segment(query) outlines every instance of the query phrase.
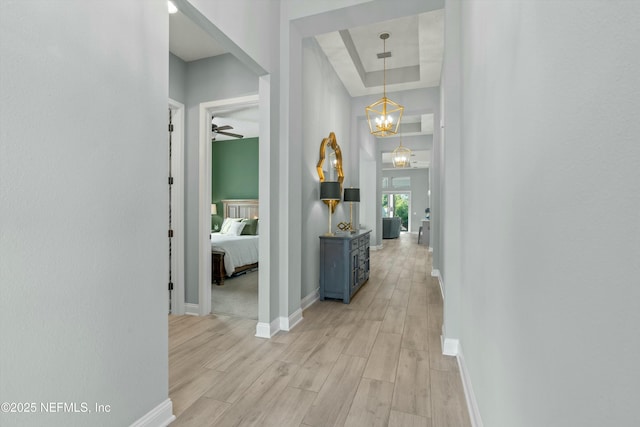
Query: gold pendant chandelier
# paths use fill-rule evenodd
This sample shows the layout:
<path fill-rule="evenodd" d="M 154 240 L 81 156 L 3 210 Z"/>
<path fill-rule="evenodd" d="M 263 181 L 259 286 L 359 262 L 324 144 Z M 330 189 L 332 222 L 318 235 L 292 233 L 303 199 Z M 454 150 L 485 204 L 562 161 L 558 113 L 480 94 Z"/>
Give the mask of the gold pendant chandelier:
<path fill-rule="evenodd" d="M 379 137 L 383 137 L 397 134 L 399 125 L 404 111 L 404 107 L 386 97 L 386 58 L 391 56 L 390 52 L 386 52 L 386 41 L 390 36 L 388 32 L 380 33 L 380 37 L 383 41 L 383 53 L 377 56 L 383 58 L 383 97 L 374 103 L 365 108 L 371 135 L 372 134 Z"/>
<path fill-rule="evenodd" d="M 392 152 L 392 160 L 394 168 L 406 168 L 410 167 L 410 163 L 411 151 L 410 149 L 402 145 L 402 139 L 400 139 L 400 143 L 398 147 Z"/>

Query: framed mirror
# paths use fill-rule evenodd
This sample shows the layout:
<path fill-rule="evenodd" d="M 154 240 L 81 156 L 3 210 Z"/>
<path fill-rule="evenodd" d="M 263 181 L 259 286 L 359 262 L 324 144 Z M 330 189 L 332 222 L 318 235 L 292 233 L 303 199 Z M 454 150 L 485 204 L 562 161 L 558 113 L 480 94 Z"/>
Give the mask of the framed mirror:
<path fill-rule="evenodd" d="M 338 144 L 334 133 L 330 132 L 329 136 L 323 139 L 319 151 L 319 160 L 317 164 L 317 171 L 321 182 L 328 181 L 336 181 L 340 183 L 340 190 L 342 195 L 342 187 L 344 179 L 341 150 Z M 332 213 L 335 212 L 335 208 L 340 201 L 341 200 L 324 200 L 324 203 L 330 207 Z"/>

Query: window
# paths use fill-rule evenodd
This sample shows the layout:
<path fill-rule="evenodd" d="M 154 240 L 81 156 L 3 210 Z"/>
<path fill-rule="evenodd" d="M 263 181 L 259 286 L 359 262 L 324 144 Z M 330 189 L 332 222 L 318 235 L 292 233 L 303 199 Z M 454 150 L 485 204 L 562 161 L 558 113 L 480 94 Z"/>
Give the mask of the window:
<path fill-rule="evenodd" d="M 392 187 L 395 188 L 405 188 L 410 187 L 411 183 L 411 181 L 410 177 L 406 176 L 407 177 L 393 177 L 392 180 Z"/>

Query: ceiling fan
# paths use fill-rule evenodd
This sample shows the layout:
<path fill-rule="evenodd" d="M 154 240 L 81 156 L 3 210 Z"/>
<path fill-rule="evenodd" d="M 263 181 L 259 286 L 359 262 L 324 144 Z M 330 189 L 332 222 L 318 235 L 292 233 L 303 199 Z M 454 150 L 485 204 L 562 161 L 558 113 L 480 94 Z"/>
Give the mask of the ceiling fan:
<path fill-rule="evenodd" d="M 214 123 L 213 122 L 214 117 L 212 117 L 212 131 L 213 135 L 212 137 L 212 141 L 215 141 L 215 135 L 218 134 L 229 136 L 237 138 L 243 138 L 243 135 L 238 134 L 225 131 L 228 130 L 233 129 L 233 127 L 228 125 L 219 126 Z"/>

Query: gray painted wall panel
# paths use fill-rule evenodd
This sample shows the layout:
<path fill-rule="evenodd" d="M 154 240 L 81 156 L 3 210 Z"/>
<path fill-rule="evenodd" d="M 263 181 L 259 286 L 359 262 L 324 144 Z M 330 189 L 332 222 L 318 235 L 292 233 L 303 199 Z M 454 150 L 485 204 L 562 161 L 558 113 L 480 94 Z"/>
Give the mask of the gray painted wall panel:
<path fill-rule="evenodd" d="M 167 184 L 168 24 L 166 2 L 131 2 L 122 0 L 109 2 L 59 1 L 0 2 L 0 133 L 0 326 L 0 394 L 2 402 L 38 402 L 37 414 L 0 414 L 1 426 L 42 426 L 129 425 L 168 399 L 167 302 L 168 244 L 166 230 Z M 95 403 L 111 406 L 109 414 L 64 412 L 49 414 L 40 411 L 39 402 L 87 402 L 92 410 Z"/>
<path fill-rule="evenodd" d="M 186 100 L 186 88 L 187 78 L 186 80 L 187 64 L 183 60 L 169 52 L 169 97 L 175 101 L 185 104 Z"/>
<path fill-rule="evenodd" d="M 640 426 L 637 404 L 640 400 L 638 357 L 640 350 L 640 279 L 640 167 L 639 122 L 640 94 L 640 3 L 625 1 L 593 2 L 463 2 L 462 16 L 463 76 L 463 269 L 461 323 L 462 348 L 485 425 L 494 427 L 529 426 Z"/>
<path fill-rule="evenodd" d="M 302 64 L 303 105 L 302 116 L 303 145 L 302 164 L 302 201 L 301 205 L 302 219 L 302 285 L 301 294 L 302 298 L 316 291 L 319 285 L 319 236 L 328 231 L 328 208 L 319 198 L 319 179 L 316 168 L 319 157 L 319 150 L 322 140 L 334 132 L 343 154 L 344 184 L 350 186 L 359 180 L 352 165 L 355 160 L 350 156 L 352 143 L 349 139 L 351 121 L 350 120 L 351 99 L 315 39 L 303 39 Z M 342 201 L 334 213 L 332 223 L 334 232 L 339 221 L 348 221 L 349 207 Z"/>

